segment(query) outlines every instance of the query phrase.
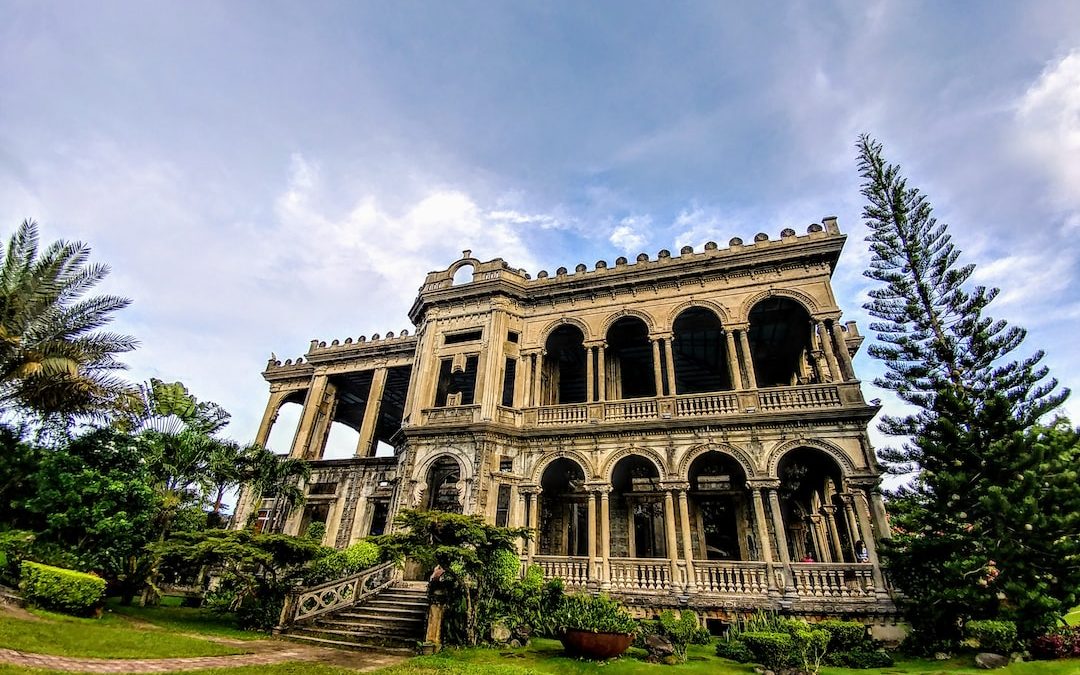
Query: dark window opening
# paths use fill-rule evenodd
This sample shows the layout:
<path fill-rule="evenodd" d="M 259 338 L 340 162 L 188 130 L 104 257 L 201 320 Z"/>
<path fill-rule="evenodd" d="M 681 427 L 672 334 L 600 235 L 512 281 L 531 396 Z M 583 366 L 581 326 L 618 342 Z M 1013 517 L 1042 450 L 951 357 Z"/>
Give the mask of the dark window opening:
<path fill-rule="evenodd" d="M 435 461 L 429 470 L 427 488 L 429 509 L 447 512 L 458 513 L 462 512 L 464 493 L 463 495 L 464 484 L 461 478 L 461 469 L 457 461 L 451 457 L 444 456 Z"/>
<path fill-rule="evenodd" d="M 480 330 L 471 331 L 449 334 L 444 335 L 444 345 L 450 345 L 471 342 L 480 340 L 482 336 L 482 331 Z"/>
<path fill-rule="evenodd" d="M 564 325 L 552 332 L 545 344 L 545 352 L 541 376 L 542 405 L 553 405 L 569 403 L 581 403 L 586 401 L 586 351 L 583 345 L 583 334 L 576 326 Z"/>
<path fill-rule="evenodd" d="M 504 484 L 499 486 L 497 499 L 496 512 L 496 527 L 507 527 L 509 522 L 510 502 L 510 495 L 511 489 L 509 485 Z"/>
<path fill-rule="evenodd" d="M 514 343 L 519 343 L 519 333 L 515 331 L 509 331 L 507 335 L 507 341 Z"/>
<path fill-rule="evenodd" d="M 646 324 L 638 318 L 626 317 L 615 322 L 608 331 L 607 336 L 606 364 L 609 399 L 625 399 L 657 396 L 652 347 Z"/>
<path fill-rule="evenodd" d="M 370 536 L 381 535 L 385 533 L 388 518 L 389 508 L 389 502 L 381 500 L 373 503 L 373 511 L 369 533 Z"/>
<path fill-rule="evenodd" d="M 673 353 L 677 394 L 689 394 L 728 390 L 732 388 L 728 365 L 729 361 L 722 327 L 718 318 L 710 311 L 700 308 L 692 308 L 681 313 L 674 323 Z"/>
<path fill-rule="evenodd" d="M 270 511 L 266 509 L 263 509 L 258 511 L 257 517 L 254 523 L 254 533 L 257 534 L 262 533 L 269 523 Z"/>
<path fill-rule="evenodd" d="M 513 458 L 506 455 L 501 455 L 499 463 L 499 470 L 502 472 L 513 472 Z"/>
<path fill-rule="evenodd" d="M 514 393 L 516 374 L 516 359 L 509 357 L 506 359 L 503 383 L 502 401 L 502 405 L 508 407 L 513 407 L 514 403 Z"/>
<path fill-rule="evenodd" d="M 470 405 L 474 404 L 475 387 L 478 365 L 478 357 L 474 355 L 466 358 L 464 370 L 455 371 L 453 367 L 453 359 L 443 359 L 440 368 L 440 374 L 436 394 L 435 407 L 441 407 L 452 405 Z"/>
<path fill-rule="evenodd" d="M 311 485 L 308 491 L 308 495 L 331 495 L 335 494 L 337 486 L 337 482 L 318 482 Z"/>
<path fill-rule="evenodd" d="M 761 301 L 751 310 L 748 337 L 758 387 L 787 386 L 820 381 L 817 371 L 821 370 L 821 353 L 816 351 L 811 339 L 811 324 L 809 315 L 801 305 L 787 298 L 774 297 Z"/>

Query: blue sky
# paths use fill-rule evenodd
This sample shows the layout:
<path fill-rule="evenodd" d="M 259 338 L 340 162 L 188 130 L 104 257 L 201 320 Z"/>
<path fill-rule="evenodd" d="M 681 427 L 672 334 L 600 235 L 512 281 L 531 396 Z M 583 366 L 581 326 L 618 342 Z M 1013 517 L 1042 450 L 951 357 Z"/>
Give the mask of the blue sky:
<path fill-rule="evenodd" d="M 932 201 L 982 282 L 1003 287 L 990 312 L 1030 329 L 1024 352 L 1043 347 L 1055 375 L 1067 386 L 1080 386 L 1080 240 L 1080 4 L 1073 2 L 922 2 L 644 3 L 16 2 L 0 0 L 0 232 L 5 236 L 25 217 L 39 220 L 45 237 L 85 239 L 114 270 L 104 289 L 134 298 L 115 326 L 138 337 L 142 347 L 128 359 L 132 379 L 182 380 L 201 398 L 219 402 L 235 415 L 229 433 L 241 441 L 252 438 L 268 392 L 259 374 L 272 350 L 282 359 L 303 353 L 311 341 L 411 329 L 405 314 L 426 271 L 446 267 L 464 249 L 535 271 L 658 250 L 796 228 L 835 214 L 851 238 L 834 282 L 846 318 L 869 324 L 860 307 L 868 286 L 860 274 L 867 260 L 853 145 L 859 132 L 871 132 Z M 879 368 L 862 353 L 855 364 L 867 382 Z M 1079 398 L 1067 409 L 1080 420 Z"/>

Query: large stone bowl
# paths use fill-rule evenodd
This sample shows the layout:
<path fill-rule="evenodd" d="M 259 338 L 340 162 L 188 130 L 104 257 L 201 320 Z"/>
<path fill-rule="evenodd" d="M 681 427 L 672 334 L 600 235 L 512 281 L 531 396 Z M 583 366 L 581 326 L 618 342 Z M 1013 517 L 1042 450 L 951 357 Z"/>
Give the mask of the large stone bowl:
<path fill-rule="evenodd" d="M 603 660 L 616 657 L 624 653 L 629 647 L 633 640 L 633 635 L 628 633 L 600 633 L 582 630 L 567 629 L 560 639 L 566 652 L 572 655 L 595 660 Z"/>

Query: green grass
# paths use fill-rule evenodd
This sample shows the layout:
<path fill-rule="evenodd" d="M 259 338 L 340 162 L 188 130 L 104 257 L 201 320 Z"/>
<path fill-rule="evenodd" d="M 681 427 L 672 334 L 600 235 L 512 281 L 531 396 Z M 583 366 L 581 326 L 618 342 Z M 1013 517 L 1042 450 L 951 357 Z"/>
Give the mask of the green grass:
<path fill-rule="evenodd" d="M 393 667 L 374 671 L 379 675 L 524 675 L 528 673 L 563 675 L 602 673 L 606 675 L 741 675 L 754 672 L 753 665 L 736 663 L 716 657 L 712 646 L 691 646 L 687 663 L 677 666 L 644 663 L 645 651 L 633 649 L 623 658 L 603 663 L 574 659 L 563 656 L 561 644 L 552 640 L 534 640 L 528 648 L 499 650 L 481 648 L 447 650 L 432 656 L 418 657 Z M 864 670 L 822 667 L 821 675 L 899 675 L 908 673 L 930 675 L 974 675 L 985 672 L 975 668 L 970 656 L 942 662 L 917 660 L 901 661 L 891 668 Z M 994 672 L 1006 675 L 1074 675 L 1080 671 L 1080 659 L 1016 664 Z"/>
<path fill-rule="evenodd" d="M 188 633 L 243 640 L 253 640 L 267 638 L 267 633 L 239 630 L 231 617 L 218 615 L 206 609 L 182 607 L 175 603 L 167 603 L 157 607 L 122 606 L 115 600 L 106 604 L 106 612 L 114 615 L 152 624 L 176 633 Z"/>
<path fill-rule="evenodd" d="M 309 662 L 292 662 L 282 664 L 204 669 L 183 672 L 199 675 L 357 675 L 357 670 Z M 18 668 L 14 666 L 0 665 L 0 675 L 57 675 L 63 671 Z M 362 655 L 358 655 L 357 659 L 362 659 Z"/>
<path fill-rule="evenodd" d="M 108 658 L 156 658 L 210 656 L 245 653 L 243 649 L 211 642 L 195 637 L 178 635 L 166 630 L 138 625 L 123 617 L 107 614 L 99 619 L 79 618 L 42 611 L 33 611 L 38 620 L 33 620 L 0 614 L 0 646 L 21 651 L 64 656 Z"/>
<path fill-rule="evenodd" d="M 1073 626 L 1080 625 L 1080 607 L 1075 608 L 1065 616 L 1065 620 L 1068 624 Z"/>

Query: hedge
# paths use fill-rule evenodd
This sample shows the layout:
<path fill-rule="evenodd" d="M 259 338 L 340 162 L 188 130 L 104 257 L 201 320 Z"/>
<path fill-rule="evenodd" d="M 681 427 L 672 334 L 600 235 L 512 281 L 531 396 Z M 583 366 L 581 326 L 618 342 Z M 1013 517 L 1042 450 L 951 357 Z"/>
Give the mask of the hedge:
<path fill-rule="evenodd" d="M 771 670 L 778 670 L 796 665 L 797 659 L 794 637 L 789 633 L 769 632 L 744 632 L 739 637 L 753 655 L 755 660 Z"/>
<path fill-rule="evenodd" d="M 21 576 L 20 587 L 26 600 L 40 607 L 78 615 L 88 614 L 101 602 L 106 586 L 105 580 L 94 575 L 67 569 L 50 566 L 24 560 L 21 564 Z"/>
<path fill-rule="evenodd" d="M 971 646 L 984 651 L 1007 655 L 1017 647 L 1018 641 L 1016 624 L 1011 621 L 987 620 L 975 620 L 965 623 L 965 634 L 966 642 Z"/>

